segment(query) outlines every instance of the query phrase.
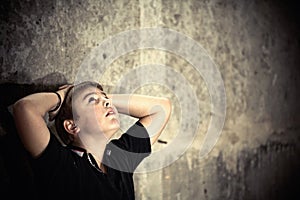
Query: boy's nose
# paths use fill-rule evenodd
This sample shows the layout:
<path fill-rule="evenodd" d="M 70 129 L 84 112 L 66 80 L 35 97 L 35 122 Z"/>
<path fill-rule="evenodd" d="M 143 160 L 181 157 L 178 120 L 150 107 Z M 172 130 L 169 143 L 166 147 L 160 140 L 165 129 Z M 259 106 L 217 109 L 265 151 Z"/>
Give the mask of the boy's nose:
<path fill-rule="evenodd" d="M 111 100 L 110 99 L 106 99 L 104 103 L 104 107 L 106 107 L 106 108 L 111 106 Z"/>

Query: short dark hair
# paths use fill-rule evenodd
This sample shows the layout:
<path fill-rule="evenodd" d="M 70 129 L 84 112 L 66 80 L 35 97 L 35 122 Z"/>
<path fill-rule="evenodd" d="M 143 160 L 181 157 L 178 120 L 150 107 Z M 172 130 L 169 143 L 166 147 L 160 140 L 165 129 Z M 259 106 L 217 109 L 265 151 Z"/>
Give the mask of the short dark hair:
<path fill-rule="evenodd" d="M 74 120 L 74 118 L 78 117 L 78 116 L 75 110 L 73 110 L 72 104 L 73 98 L 77 95 L 75 94 L 80 94 L 81 92 L 87 88 L 92 87 L 98 88 L 99 90 L 103 91 L 102 87 L 99 83 L 90 81 L 86 81 L 75 85 L 68 90 L 63 101 L 60 109 L 56 117 L 55 118 L 55 126 L 57 134 L 63 143 L 66 145 L 70 144 L 73 141 L 69 133 L 65 130 L 64 125 L 64 121 L 69 119 L 70 120 Z"/>

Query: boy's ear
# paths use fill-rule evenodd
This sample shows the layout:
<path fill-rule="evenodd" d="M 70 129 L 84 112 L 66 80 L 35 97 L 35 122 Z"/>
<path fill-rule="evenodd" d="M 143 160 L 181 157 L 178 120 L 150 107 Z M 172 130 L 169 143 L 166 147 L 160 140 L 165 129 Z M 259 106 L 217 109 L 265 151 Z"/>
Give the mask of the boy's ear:
<path fill-rule="evenodd" d="M 72 135 L 74 136 L 75 135 L 79 133 L 80 132 L 80 128 L 75 124 L 74 120 L 64 120 L 63 124 L 66 131 Z"/>

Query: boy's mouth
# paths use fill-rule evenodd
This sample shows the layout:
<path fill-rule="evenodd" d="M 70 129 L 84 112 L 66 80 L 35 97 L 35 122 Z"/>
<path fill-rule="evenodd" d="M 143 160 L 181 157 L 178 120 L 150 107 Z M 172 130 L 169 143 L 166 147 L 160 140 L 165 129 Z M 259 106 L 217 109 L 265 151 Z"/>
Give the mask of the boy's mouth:
<path fill-rule="evenodd" d="M 116 113 L 112 110 L 114 109 L 109 108 L 105 116 L 106 117 L 111 116 L 109 115 L 114 115 Z"/>

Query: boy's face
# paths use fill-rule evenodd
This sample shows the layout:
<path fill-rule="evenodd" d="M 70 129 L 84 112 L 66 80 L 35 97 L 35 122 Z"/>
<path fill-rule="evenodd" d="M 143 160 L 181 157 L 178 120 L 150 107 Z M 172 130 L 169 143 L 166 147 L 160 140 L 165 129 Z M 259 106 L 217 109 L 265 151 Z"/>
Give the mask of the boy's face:
<path fill-rule="evenodd" d="M 102 133 L 108 139 L 112 137 L 115 132 L 120 128 L 119 118 L 117 109 L 112 105 L 111 99 L 109 99 L 104 92 L 97 88 L 91 86 L 85 89 L 79 94 L 75 98 L 73 104 L 73 109 L 75 109 L 77 114 L 77 118 L 76 123 L 80 129 L 80 132 L 91 134 L 97 134 Z"/>

